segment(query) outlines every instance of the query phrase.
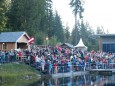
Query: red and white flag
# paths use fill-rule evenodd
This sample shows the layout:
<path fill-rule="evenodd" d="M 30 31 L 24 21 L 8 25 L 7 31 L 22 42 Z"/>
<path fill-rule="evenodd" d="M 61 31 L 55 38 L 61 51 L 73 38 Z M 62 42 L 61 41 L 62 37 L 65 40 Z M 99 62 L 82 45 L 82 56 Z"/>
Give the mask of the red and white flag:
<path fill-rule="evenodd" d="M 34 43 L 34 38 L 35 37 L 31 36 L 27 43 L 29 44 Z"/>

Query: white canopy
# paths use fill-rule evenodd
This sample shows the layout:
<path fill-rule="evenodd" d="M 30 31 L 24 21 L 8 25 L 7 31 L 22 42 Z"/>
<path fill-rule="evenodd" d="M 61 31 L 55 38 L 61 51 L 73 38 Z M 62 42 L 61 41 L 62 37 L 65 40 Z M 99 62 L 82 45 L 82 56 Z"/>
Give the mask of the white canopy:
<path fill-rule="evenodd" d="M 77 48 L 87 48 L 87 46 L 85 46 L 82 40 L 82 39 L 81 37 L 79 43 L 74 47 Z"/>

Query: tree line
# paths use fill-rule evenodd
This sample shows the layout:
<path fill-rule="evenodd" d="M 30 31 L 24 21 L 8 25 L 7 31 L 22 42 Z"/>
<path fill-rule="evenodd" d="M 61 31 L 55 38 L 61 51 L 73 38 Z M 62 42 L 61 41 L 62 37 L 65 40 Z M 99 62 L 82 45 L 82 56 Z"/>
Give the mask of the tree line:
<path fill-rule="evenodd" d="M 57 43 L 64 43 L 66 42 L 76 45 L 81 37 L 83 40 L 85 45 L 89 47 L 89 49 L 95 48 L 96 50 L 98 45 L 98 40 L 93 39 L 90 37 L 88 36 L 95 34 L 94 32 L 88 23 L 83 21 L 83 15 L 82 15 L 84 11 L 83 4 L 84 4 L 83 0 L 70 0 L 70 6 L 72 9 L 75 16 L 75 26 L 71 32 L 68 30 L 70 29 L 68 25 L 64 26 L 63 25 L 61 18 L 57 11 L 55 9 L 55 13 L 53 10 L 53 4 L 52 0 L 0 0 L 0 32 L 9 31 L 26 31 L 30 36 L 34 36 L 35 38 L 35 43 L 40 45 L 45 44 L 46 44 L 46 37 L 50 38 L 49 39 L 48 41 L 50 45 L 54 45 L 53 46 Z M 104 33 L 103 29 L 99 27 L 97 29 L 97 33 Z"/>

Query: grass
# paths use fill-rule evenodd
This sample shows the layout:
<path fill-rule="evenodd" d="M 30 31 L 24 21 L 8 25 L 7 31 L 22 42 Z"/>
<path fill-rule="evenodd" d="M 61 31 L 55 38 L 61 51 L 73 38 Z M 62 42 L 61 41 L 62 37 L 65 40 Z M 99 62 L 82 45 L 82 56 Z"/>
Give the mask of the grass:
<path fill-rule="evenodd" d="M 33 68 L 27 65 L 26 65 L 23 63 L 19 64 L 21 63 L 6 63 L 8 64 L 4 64 L 0 65 L 0 76 L 4 77 L 5 76 L 20 76 L 23 75 L 21 76 L 26 75 L 36 75 L 38 72 Z"/>
<path fill-rule="evenodd" d="M 16 83 L 20 84 L 19 83 L 23 84 L 21 83 L 29 83 L 34 82 L 40 78 L 40 75 L 39 77 L 37 76 L 41 74 L 36 70 L 33 68 L 29 66 L 24 64 L 25 63 L 7 63 L 5 64 L 1 64 L 0 67 L 0 81 L 5 84 L 9 83 L 8 84 L 10 83 L 10 85 L 14 83 L 15 84 Z M 28 78 L 29 75 L 30 78 Z M 15 86 L 17 85 L 13 85 Z M 15 80 L 15 83 L 14 82 Z"/>
<path fill-rule="evenodd" d="M 38 73 L 39 75 L 38 71 L 33 68 L 29 66 L 24 64 L 25 63 L 8 63 L 4 64 L 1 64 L 0 67 L 0 77 L 4 78 L 5 77 L 22 77 L 20 76 L 25 77 L 28 75 L 29 76 L 36 76 Z"/>

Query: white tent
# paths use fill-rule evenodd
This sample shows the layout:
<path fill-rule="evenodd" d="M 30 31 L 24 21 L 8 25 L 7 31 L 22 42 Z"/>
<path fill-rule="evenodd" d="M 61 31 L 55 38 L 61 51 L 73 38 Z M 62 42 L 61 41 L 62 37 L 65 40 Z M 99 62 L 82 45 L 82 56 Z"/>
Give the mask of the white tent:
<path fill-rule="evenodd" d="M 73 47 L 78 48 L 82 48 L 87 49 L 87 46 L 85 46 L 82 40 L 82 39 L 81 37 L 77 45 Z"/>

